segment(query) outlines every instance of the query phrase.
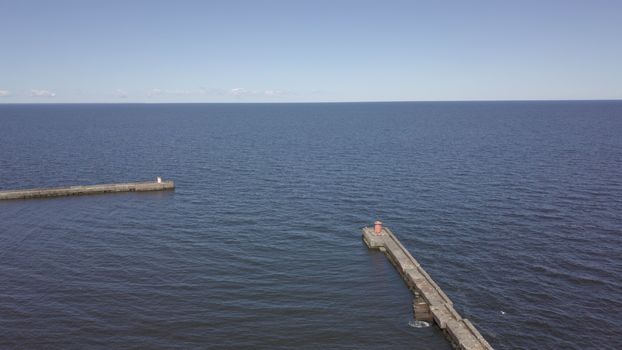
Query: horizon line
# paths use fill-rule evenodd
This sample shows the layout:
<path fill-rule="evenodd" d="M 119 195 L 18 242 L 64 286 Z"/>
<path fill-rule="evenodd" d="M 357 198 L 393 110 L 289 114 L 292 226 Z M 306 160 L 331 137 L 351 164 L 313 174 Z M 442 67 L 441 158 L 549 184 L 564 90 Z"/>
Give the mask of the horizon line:
<path fill-rule="evenodd" d="M 451 102 L 574 102 L 590 102 L 588 101 L 596 102 L 600 101 L 605 102 L 622 101 L 622 98 L 597 99 L 500 99 L 462 100 L 458 99 L 452 100 L 377 100 L 355 101 L 219 101 L 206 101 L 176 102 L 164 101 L 158 102 L 154 101 L 114 102 L 110 101 L 98 102 L 68 102 L 56 101 L 16 102 L 0 102 L 0 105 L 49 105 L 56 104 L 60 105 L 77 104 L 117 104 L 121 105 L 134 104 L 335 104 L 358 103 L 428 103 Z"/>

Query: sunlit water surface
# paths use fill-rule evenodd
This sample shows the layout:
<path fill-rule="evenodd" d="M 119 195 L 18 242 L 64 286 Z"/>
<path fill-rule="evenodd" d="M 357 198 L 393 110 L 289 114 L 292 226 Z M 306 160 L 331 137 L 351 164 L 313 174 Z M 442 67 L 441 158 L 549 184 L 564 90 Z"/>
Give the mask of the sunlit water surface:
<path fill-rule="evenodd" d="M 456 310 L 473 322 L 496 349 L 622 349 L 622 102 L 532 102 L 166 105 L 0 105 L 0 189 L 139 181 L 162 176 L 177 183 L 175 192 L 108 195 L 0 202 L 0 347 L 26 349 L 142 348 L 287 349 L 450 349 L 437 327 L 413 327 L 410 293 L 383 254 L 367 250 L 360 240 L 360 228 L 378 218 L 386 222 L 455 303 Z"/>

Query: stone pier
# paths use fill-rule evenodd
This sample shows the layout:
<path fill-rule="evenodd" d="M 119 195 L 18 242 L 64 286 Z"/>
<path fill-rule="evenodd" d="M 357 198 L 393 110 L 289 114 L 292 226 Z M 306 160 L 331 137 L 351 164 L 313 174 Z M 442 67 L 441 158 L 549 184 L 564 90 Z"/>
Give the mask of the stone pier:
<path fill-rule="evenodd" d="M 159 177 L 154 181 L 113 184 L 106 184 L 82 186 L 61 187 L 55 188 L 31 189 L 16 190 L 0 191 L 0 200 L 25 199 L 66 196 L 84 195 L 108 193 L 129 192 L 156 191 L 173 190 L 175 186 L 173 181 L 163 181 Z"/>
<path fill-rule="evenodd" d="M 384 253 L 396 268 L 413 294 L 413 309 L 416 320 L 432 321 L 438 325 L 456 349 L 473 350 L 488 349 L 492 348 L 470 321 L 461 317 L 453 308 L 453 303 L 389 229 L 381 226 L 381 223 L 377 222 L 375 227 L 363 227 L 363 240 L 370 249 L 378 249 Z"/>

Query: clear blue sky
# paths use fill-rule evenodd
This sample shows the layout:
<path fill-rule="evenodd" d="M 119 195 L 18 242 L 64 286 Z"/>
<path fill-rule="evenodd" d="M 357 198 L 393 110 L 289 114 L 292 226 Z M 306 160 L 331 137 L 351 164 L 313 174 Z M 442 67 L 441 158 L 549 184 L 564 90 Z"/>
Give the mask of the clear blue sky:
<path fill-rule="evenodd" d="M 622 1 L 373 1 L 261 1 L 110 1 L 60 1 L 0 0 L 0 103 L 30 102 L 234 102 L 421 100 L 613 99 L 622 98 Z"/>

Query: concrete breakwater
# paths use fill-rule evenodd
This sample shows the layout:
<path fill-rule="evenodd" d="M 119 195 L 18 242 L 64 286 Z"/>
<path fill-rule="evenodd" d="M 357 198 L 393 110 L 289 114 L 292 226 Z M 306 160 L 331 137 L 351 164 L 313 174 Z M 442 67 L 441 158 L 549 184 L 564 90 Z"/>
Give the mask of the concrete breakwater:
<path fill-rule="evenodd" d="M 435 322 L 441 329 L 456 349 L 493 349 L 469 320 L 462 318 L 453 307 L 453 303 L 416 260 L 389 229 L 376 222 L 375 227 L 363 227 L 363 240 L 370 249 L 378 249 L 383 252 L 397 269 L 414 296 L 413 309 L 416 320 Z"/>
<path fill-rule="evenodd" d="M 84 195 L 110 193 L 127 192 L 160 191 L 169 190 L 173 190 L 175 186 L 173 181 L 163 181 L 159 177 L 154 181 L 112 184 L 105 184 L 81 186 L 60 187 L 56 188 L 31 189 L 0 191 L 0 200 L 25 199 L 66 196 Z"/>

